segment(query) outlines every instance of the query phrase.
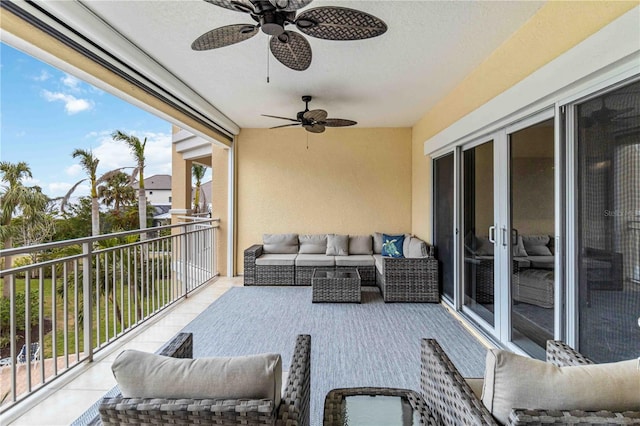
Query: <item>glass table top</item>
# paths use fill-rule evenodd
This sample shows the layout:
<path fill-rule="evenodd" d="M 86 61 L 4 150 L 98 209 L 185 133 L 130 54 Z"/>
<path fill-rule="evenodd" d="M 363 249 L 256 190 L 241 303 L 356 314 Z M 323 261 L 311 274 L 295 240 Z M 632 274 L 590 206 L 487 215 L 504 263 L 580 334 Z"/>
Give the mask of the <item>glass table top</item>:
<path fill-rule="evenodd" d="M 407 399 L 399 396 L 381 396 L 358 395 L 345 397 L 345 407 L 344 426 L 412 426 L 420 424 L 420 419 L 418 413 L 414 411 Z"/>

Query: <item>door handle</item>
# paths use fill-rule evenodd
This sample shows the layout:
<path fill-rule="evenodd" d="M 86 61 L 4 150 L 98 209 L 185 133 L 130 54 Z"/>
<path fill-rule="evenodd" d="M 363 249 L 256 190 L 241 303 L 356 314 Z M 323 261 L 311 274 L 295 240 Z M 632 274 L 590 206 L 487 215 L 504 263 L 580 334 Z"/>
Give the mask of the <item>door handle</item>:
<path fill-rule="evenodd" d="M 519 233 L 517 229 L 513 228 L 511 229 L 512 245 L 514 245 L 514 246 L 518 244 Z"/>
<path fill-rule="evenodd" d="M 502 245 L 504 246 L 508 246 L 507 233 L 507 231 L 506 227 L 502 227 L 501 229 L 502 233 Z"/>
<path fill-rule="evenodd" d="M 489 233 L 488 238 L 491 243 L 495 244 L 495 226 L 490 226 L 489 229 Z"/>

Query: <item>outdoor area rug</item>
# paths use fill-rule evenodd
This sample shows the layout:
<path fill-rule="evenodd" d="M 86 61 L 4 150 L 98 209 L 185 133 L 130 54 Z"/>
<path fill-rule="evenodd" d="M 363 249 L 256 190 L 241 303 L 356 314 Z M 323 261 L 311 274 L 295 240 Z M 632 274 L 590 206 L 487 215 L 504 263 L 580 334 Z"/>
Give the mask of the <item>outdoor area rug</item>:
<path fill-rule="evenodd" d="M 483 377 L 486 350 L 441 304 L 411 303 L 384 303 L 376 288 L 363 290 L 362 304 L 329 303 L 311 304 L 311 287 L 236 287 L 229 290 L 182 330 L 194 334 L 194 357 L 242 355 L 268 352 L 281 353 L 283 360 L 283 369 L 288 370 L 297 334 L 311 334 L 311 425 L 321 425 L 324 400 L 327 393 L 334 388 L 368 386 L 392 387 L 419 390 L 420 376 L 420 343 L 422 338 L 436 338 L 464 377 Z"/>

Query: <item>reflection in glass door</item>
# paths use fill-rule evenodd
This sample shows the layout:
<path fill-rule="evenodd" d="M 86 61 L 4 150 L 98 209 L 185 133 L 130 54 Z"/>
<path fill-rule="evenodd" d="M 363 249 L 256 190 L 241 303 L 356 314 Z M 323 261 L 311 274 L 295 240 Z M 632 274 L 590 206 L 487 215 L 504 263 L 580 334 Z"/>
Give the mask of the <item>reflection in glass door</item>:
<path fill-rule="evenodd" d="M 462 211 L 464 256 L 463 282 L 464 288 L 464 306 L 469 309 L 490 325 L 494 325 L 494 275 L 494 243 L 495 239 L 494 216 L 494 201 L 493 186 L 494 166 L 493 155 L 494 145 L 493 140 L 463 151 L 463 202 Z"/>
<path fill-rule="evenodd" d="M 554 333 L 555 244 L 554 165 L 554 120 L 550 119 L 517 131 L 509 135 L 509 144 L 511 249 L 510 255 L 511 265 L 511 341 L 530 354 L 540 358 L 545 356 L 546 341 L 553 339 Z"/>
<path fill-rule="evenodd" d="M 450 301 L 454 301 L 454 275 L 455 271 L 454 262 L 454 154 L 451 153 L 434 160 L 434 241 L 437 252 L 436 257 L 439 262 L 439 268 L 440 286 L 443 296 Z"/>

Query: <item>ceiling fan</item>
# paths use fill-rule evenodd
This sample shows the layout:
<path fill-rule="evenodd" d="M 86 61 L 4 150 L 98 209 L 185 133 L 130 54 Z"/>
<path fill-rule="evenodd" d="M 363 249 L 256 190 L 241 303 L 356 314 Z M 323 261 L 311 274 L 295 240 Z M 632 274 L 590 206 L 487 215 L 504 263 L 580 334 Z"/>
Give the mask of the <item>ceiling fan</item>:
<path fill-rule="evenodd" d="M 350 120 L 343 119 L 327 118 L 327 112 L 321 109 L 309 110 L 308 105 L 312 98 L 312 96 L 306 95 L 301 97 L 305 105 L 305 110 L 297 113 L 296 119 L 263 114 L 262 115 L 266 117 L 276 118 L 296 122 L 293 124 L 288 124 L 272 127 L 270 129 L 295 126 L 301 126 L 309 132 L 316 133 L 320 133 L 324 132 L 326 127 L 343 127 L 355 125 L 357 122 Z"/>
<path fill-rule="evenodd" d="M 204 33 L 192 43 L 191 48 L 197 51 L 214 49 L 234 44 L 249 39 L 258 33 L 260 29 L 271 37 L 269 45 L 272 53 L 277 60 L 289 68 L 299 71 L 307 69 L 311 65 L 312 53 L 311 48 L 306 38 L 297 32 L 284 29 L 288 25 L 294 25 L 302 32 L 310 36 L 330 40 L 357 40 L 379 36 L 387 31 L 386 23 L 376 17 L 361 11 L 348 8 L 328 6 L 309 9 L 296 16 L 297 10 L 309 5 L 313 0 L 203 0 L 214 5 L 239 12 L 248 13 L 257 24 L 237 24 L 220 27 Z"/>
<path fill-rule="evenodd" d="M 626 114 L 635 110 L 635 107 L 629 107 L 617 109 L 607 107 L 605 102 L 608 96 L 621 95 L 630 96 L 630 93 L 614 93 L 612 94 L 606 95 L 600 98 L 601 104 L 599 109 L 594 110 L 588 115 L 581 118 L 582 122 L 582 127 L 586 128 L 590 128 L 597 124 L 602 126 L 610 124 L 614 124 L 618 126 L 626 126 L 624 120 L 636 120 L 640 115 L 625 116 Z"/>

